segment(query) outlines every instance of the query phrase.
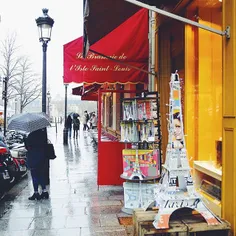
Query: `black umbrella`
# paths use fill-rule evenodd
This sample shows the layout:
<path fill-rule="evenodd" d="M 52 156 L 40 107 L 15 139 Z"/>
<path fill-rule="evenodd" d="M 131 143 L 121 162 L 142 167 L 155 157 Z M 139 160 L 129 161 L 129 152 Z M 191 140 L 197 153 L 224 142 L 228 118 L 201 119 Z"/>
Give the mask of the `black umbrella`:
<path fill-rule="evenodd" d="M 44 128 L 51 125 L 50 124 L 49 117 L 44 113 L 24 113 L 22 114 L 13 116 L 9 121 L 8 124 L 8 130 L 13 130 L 24 131 L 28 133 Z"/>
<path fill-rule="evenodd" d="M 79 114 L 77 113 L 73 113 L 73 117 L 75 120 L 78 116 L 79 118 Z"/>

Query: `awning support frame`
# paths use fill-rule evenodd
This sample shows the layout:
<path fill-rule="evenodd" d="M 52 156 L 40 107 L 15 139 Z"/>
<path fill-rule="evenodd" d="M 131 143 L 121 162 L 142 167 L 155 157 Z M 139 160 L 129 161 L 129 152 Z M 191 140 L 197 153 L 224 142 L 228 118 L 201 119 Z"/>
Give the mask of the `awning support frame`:
<path fill-rule="evenodd" d="M 205 25 L 200 24 L 194 21 L 188 19 L 169 12 L 165 11 L 153 6 L 140 2 L 136 0 L 124 0 L 126 1 L 136 5 L 150 10 L 158 13 L 165 16 L 172 18 L 190 25 L 192 25 L 200 28 L 222 36 L 226 36 L 227 39 L 230 39 L 230 26 L 227 26 L 225 31 L 221 31 Z"/>

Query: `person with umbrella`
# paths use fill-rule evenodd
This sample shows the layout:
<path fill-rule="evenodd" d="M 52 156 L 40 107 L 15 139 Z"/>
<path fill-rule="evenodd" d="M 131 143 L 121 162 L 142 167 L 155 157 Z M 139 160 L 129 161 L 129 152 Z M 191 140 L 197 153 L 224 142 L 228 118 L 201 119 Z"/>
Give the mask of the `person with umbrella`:
<path fill-rule="evenodd" d="M 49 194 L 46 189 L 46 181 L 45 171 L 48 167 L 48 159 L 46 154 L 47 136 L 46 128 L 43 129 L 40 129 L 30 133 L 24 141 L 25 145 L 25 147 L 27 150 L 27 164 L 31 172 L 32 179 L 34 191 L 34 194 L 30 197 L 27 199 L 32 200 L 49 199 Z M 38 192 L 39 185 L 41 185 L 42 191 L 41 195 L 39 195 L 39 190 Z"/>
<path fill-rule="evenodd" d="M 32 179 L 34 191 L 34 194 L 27 199 L 32 200 L 49 199 L 49 194 L 46 189 L 46 186 L 49 182 L 49 160 L 47 156 L 47 134 L 46 127 L 50 125 L 49 119 L 45 113 L 25 113 L 19 115 L 13 116 L 9 121 L 8 126 L 8 130 L 16 130 L 25 131 L 29 135 L 24 139 L 25 147 L 27 150 L 27 165 L 31 172 Z M 40 196 L 38 188 L 40 184 L 42 188 L 42 192 Z"/>

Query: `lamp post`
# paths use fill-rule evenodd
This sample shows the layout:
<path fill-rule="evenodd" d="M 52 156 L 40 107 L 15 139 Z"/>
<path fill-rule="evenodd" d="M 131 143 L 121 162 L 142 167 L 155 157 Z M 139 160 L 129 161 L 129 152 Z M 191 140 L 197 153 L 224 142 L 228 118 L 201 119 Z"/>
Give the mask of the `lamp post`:
<path fill-rule="evenodd" d="M 67 145 L 68 143 L 68 131 L 66 123 L 67 115 L 67 90 L 68 84 L 66 83 L 64 83 L 65 89 L 65 109 L 64 118 L 64 122 L 63 137 L 63 144 Z"/>
<path fill-rule="evenodd" d="M 15 116 L 17 113 L 17 98 L 15 98 Z"/>
<path fill-rule="evenodd" d="M 42 9 L 44 15 L 42 17 L 38 17 L 36 20 L 37 26 L 38 26 L 39 36 L 39 41 L 42 42 L 43 54 L 43 63 L 42 82 L 42 112 L 45 112 L 46 114 L 46 88 L 47 84 L 46 75 L 46 57 L 47 45 L 48 43 L 51 39 L 51 32 L 54 22 L 54 20 L 50 17 L 48 15 L 48 9 L 44 9 L 46 8 Z"/>
<path fill-rule="evenodd" d="M 3 78 L 3 86 L 2 97 L 4 101 L 4 136 L 6 135 L 6 131 L 7 115 L 7 95 L 8 81 L 8 77 L 4 77 L 6 78 Z"/>
<path fill-rule="evenodd" d="M 47 94 L 48 103 L 47 104 L 47 112 L 49 119 L 50 117 L 50 102 L 51 98 L 50 91 L 48 91 Z"/>

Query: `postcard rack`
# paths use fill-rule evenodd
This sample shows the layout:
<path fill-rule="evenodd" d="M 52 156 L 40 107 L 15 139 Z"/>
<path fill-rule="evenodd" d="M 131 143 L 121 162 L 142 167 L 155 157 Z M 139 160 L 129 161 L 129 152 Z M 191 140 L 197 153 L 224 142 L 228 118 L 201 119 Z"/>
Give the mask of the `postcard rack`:
<path fill-rule="evenodd" d="M 159 104 L 159 96 L 158 92 L 152 92 L 150 93 L 143 93 L 141 97 L 128 98 L 122 99 L 122 104 L 123 118 L 120 124 L 121 130 L 121 140 L 119 141 L 126 143 L 125 148 L 122 152 L 123 162 L 123 172 L 120 177 L 126 180 L 123 185 L 124 189 L 124 208 L 122 209 L 124 212 L 132 214 L 133 209 L 142 207 L 143 208 L 148 207 L 149 202 L 153 202 L 154 196 L 155 180 L 161 177 L 161 132 Z"/>

